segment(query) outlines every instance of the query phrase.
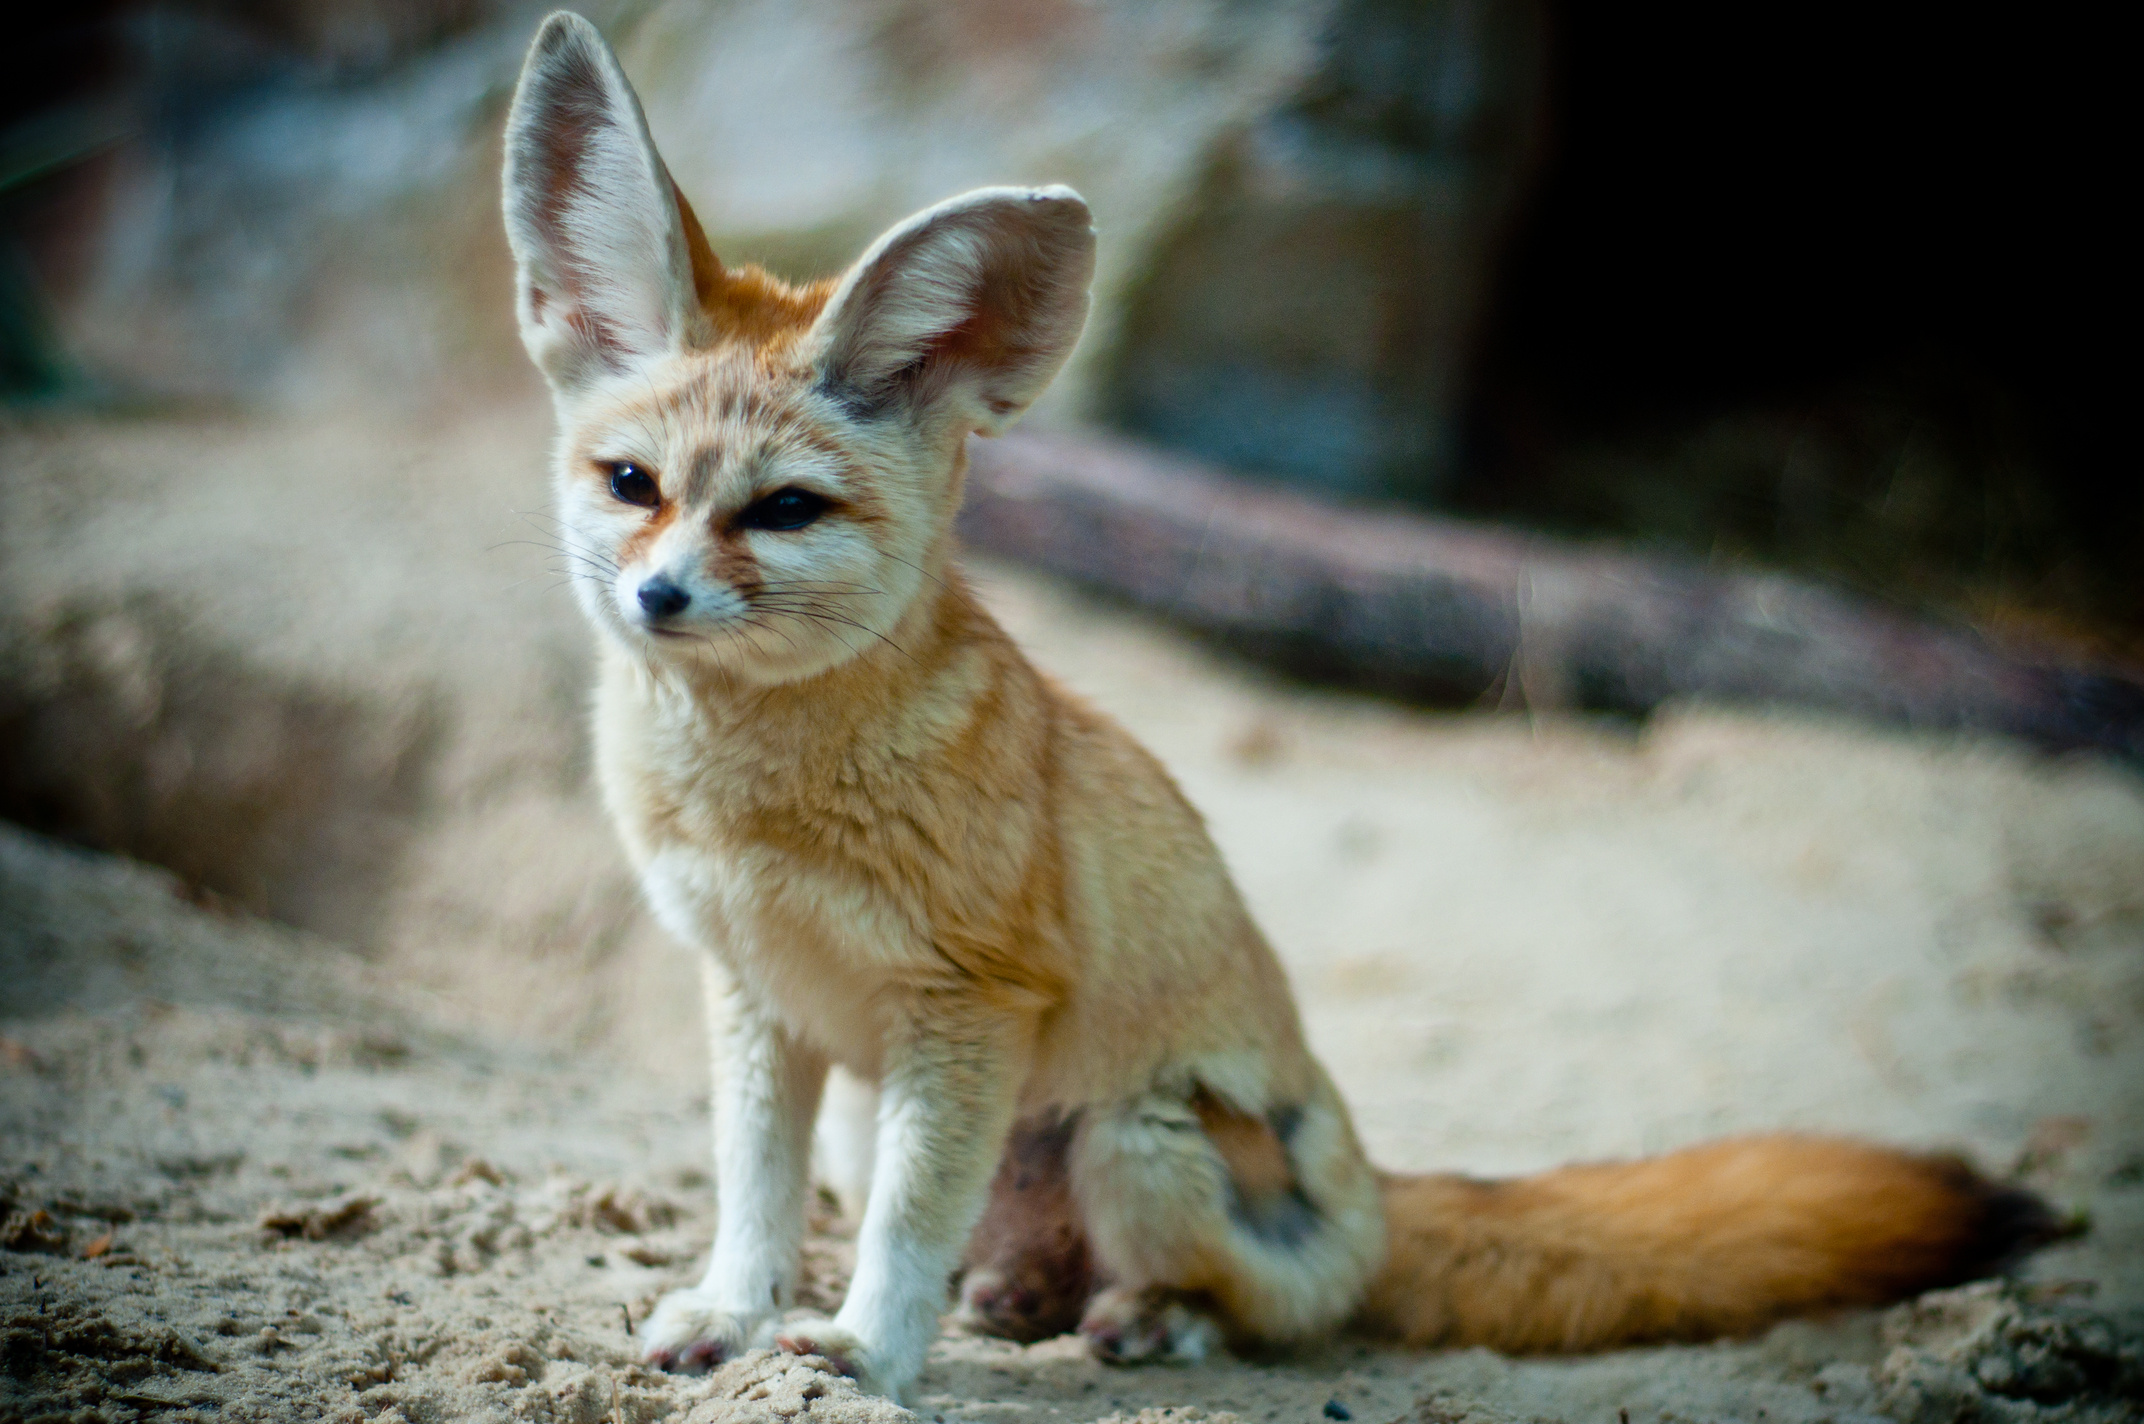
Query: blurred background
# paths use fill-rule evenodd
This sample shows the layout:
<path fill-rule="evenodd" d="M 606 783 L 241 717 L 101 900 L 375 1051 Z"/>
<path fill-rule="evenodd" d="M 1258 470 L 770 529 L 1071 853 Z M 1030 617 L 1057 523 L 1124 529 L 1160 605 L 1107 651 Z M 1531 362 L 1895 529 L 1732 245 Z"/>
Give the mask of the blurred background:
<path fill-rule="evenodd" d="M 641 90 L 660 144 L 726 256 L 808 276 L 840 264 L 885 223 L 959 188 L 987 181 L 1071 181 L 1095 202 L 1104 252 L 1095 325 L 1043 420 L 1106 425 L 1258 477 L 1345 499 L 1388 501 L 1818 574 L 1848 587 L 2133 660 L 2144 625 L 2144 485 L 2118 431 L 2126 363 L 2107 359 L 2123 318 L 2112 38 L 2077 17 L 1944 13 L 1903 5 L 1596 6 L 1567 0 L 1150 0 L 925 0 L 687 3 L 593 5 Z M 493 0 L 214 0 L 162 5 L 91 2 L 27 15 L 0 60 L 0 379 L 11 400 L 441 403 L 532 388 L 512 334 L 493 192 L 499 122 L 525 38 L 544 7 Z"/>
<path fill-rule="evenodd" d="M 2046 1118 L 2132 1098 L 2144 1025 L 2144 732 L 2144 486 L 2126 443 L 2120 239 L 2112 40 L 2076 16 L 1816 4 L 1601 6 L 1566 0 L 593 0 L 720 255 L 802 278 L 838 268 L 892 220 L 974 184 L 1067 181 L 1091 199 L 1102 240 L 1094 318 L 1075 358 L 1030 422 L 1063 471 L 1121 457 L 1128 484 L 1079 486 L 1035 538 L 978 525 L 987 595 L 1037 656 L 1153 742 L 1203 806 L 1310 1003 L 1312 1031 L 1388 1160 L 1498 1168 L 1791 1120 L 1976 1144 L 2007 1160 Z M 499 127 L 540 6 L 500 0 L 90 0 L 26 14 L 0 54 L 0 817 L 168 868 L 202 903 L 264 915 L 356 947 L 476 1021 L 607 1052 L 684 1082 L 702 1072 L 684 966 L 648 923 L 589 789 L 583 724 L 591 642 L 559 584 L 541 474 L 551 415 L 515 336 L 497 193 Z M 1373 674 L 1466 621 L 1415 607 L 1488 609 L 1466 675 L 1367 700 L 1275 672 Z M 1191 576 L 1218 558 L 1243 585 L 1308 567 L 1284 640 L 1184 641 L 1181 625 L 1229 633 L 1228 603 Z M 1527 666 L 1560 589 L 1593 590 L 1585 633 L 1617 676 L 1552 694 Z M 1017 563 L 1131 548 L 1108 530 L 1177 520 L 1160 572 L 1089 567 L 1077 592 Z M 2068 718 L 2054 735 L 1971 711 L 2037 700 Z"/>

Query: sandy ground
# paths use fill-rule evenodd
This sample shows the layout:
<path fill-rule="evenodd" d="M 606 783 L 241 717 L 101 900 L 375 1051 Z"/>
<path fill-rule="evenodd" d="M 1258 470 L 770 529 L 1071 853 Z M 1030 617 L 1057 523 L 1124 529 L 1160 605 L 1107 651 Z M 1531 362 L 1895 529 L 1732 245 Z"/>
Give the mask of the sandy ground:
<path fill-rule="evenodd" d="M 626 1325 L 698 1268 L 711 1229 L 704 1072 L 689 965 L 646 923 L 586 788 L 579 725 L 586 642 L 538 544 L 543 413 L 516 407 L 394 429 L 169 419 L 0 430 L 0 710 L 15 804 L 182 874 L 0 832 L 0 1418 L 681 1420 L 899 1417 L 805 1365 L 754 1359 L 703 1381 L 638 1371 Z M 1640 727 L 1429 714 L 1284 684 L 1149 623 L 1006 568 L 978 569 L 988 595 L 1035 657 L 1129 723 L 1174 769 L 1211 824 L 1296 982 L 1312 1035 L 1385 1166 L 1510 1172 L 1784 1124 L 1958 1148 L 2093 1216 L 2093 1232 L 2034 1261 L 2019 1283 L 1775 1330 L 1759 1341 L 1554 1361 L 1398 1353 L 1344 1340 L 1285 1357 L 1176 1370 L 1106 1370 L 1062 1340 L 1029 1347 L 947 1337 L 917 1393 L 921 1418 L 1086 1421 L 1165 1408 L 1252 1420 L 1447 1420 L 2129 1418 L 2144 1378 L 2144 781 L 2104 761 L 2044 759 L 2010 746 L 1690 708 Z M 846 1248 L 830 1211 L 812 1245 L 812 1288 L 838 1294 Z"/>

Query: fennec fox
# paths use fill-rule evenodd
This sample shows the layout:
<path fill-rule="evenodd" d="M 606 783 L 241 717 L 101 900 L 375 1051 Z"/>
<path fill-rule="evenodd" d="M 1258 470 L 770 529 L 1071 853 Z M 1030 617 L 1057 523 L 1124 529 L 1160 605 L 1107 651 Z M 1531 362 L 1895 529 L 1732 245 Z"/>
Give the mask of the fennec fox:
<path fill-rule="evenodd" d="M 663 1299 L 643 1328 L 650 1361 L 692 1369 L 759 1344 L 822 1355 L 895 1397 L 917 1376 L 959 1269 L 972 1324 L 1026 1337 L 1077 1327 L 1106 1360 L 1188 1359 L 1223 1341 L 1291 1342 L 1349 1321 L 1414 1342 L 1547 1351 L 1746 1331 L 1792 1310 L 1890 1299 L 1990 1269 L 2047 1222 L 2035 1200 L 1991 1187 L 1958 1164 L 1833 1140 L 1780 1136 L 1731 1141 L 1633 1165 L 1572 1167 L 1523 1181 L 1383 1177 L 1366 1164 L 1335 1088 L 1308 1052 L 1286 980 L 1192 810 L 1159 764 L 1121 729 L 1032 669 L 961 580 L 953 533 L 971 434 L 1003 431 L 1052 379 L 1083 327 L 1095 240 L 1086 204 L 1066 187 L 971 191 L 898 224 L 842 276 L 801 287 L 719 262 L 664 166 L 617 60 L 587 21 L 559 13 L 537 35 L 507 122 L 505 197 L 523 339 L 556 396 L 556 497 L 602 652 L 596 728 L 601 785 L 652 905 L 668 929 L 703 952 L 725 1006 L 714 1084 L 719 1222 L 706 1278 Z M 832 1320 L 785 1315 L 803 1227 L 811 1124 L 830 1063 L 879 1085 L 875 1159 L 848 1297 Z"/>

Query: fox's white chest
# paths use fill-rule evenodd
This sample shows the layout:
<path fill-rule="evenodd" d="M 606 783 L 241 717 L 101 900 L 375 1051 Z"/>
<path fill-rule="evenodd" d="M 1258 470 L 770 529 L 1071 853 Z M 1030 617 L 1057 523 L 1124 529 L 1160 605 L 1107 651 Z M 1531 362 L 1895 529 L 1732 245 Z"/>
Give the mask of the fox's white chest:
<path fill-rule="evenodd" d="M 613 661 L 598 689 L 597 769 L 607 803 L 634 858 L 651 908 L 669 933 L 720 962 L 740 994 L 837 1062 L 869 1078 L 877 1074 L 888 1012 L 896 1012 L 894 986 L 931 962 L 930 935 L 896 904 L 896 896 L 861 870 L 807 858 L 755 834 L 754 824 L 767 817 L 768 797 L 747 795 L 738 768 L 753 759 L 708 745 L 695 718 L 658 707 L 633 680 L 631 664 Z"/>
<path fill-rule="evenodd" d="M 666 929 L 686 943 L 715 956 L 741 992 L 831 1058 L 865 1077 L 877 1076 L 891 980 L 915 951 L 914 932 L 886 907 L 868 885 L 848 883 L 770 851 L 714 852 L 674 843 L 658 850 L 643 864 L 642 881 L 653 910 Z"/>

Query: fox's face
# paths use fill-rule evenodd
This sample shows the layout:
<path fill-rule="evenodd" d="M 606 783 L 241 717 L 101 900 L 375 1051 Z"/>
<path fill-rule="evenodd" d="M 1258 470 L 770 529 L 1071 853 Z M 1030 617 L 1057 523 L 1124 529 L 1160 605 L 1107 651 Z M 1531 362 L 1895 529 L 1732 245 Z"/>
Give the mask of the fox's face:
<path fill-rule="evenodd" d="M 955 488 L 950 452 L 895 438 L 816 389 L 810 367 L 771 369 L 738 353 L 685 352 L 651 362 L 637 377 L 560 397 L 561 435 L 554 478 L 560 537 L 585 609 L 602 630 L 653 657 L 696 659 L 755 681 L 781 681 L 811 675 L 885 640 L 901 641 L 896 628 L 942 556 Z"/>
<path fill-rule="evenodd" d="M 650 658 L 695 660 L 753 682 L 790 682 L 888 644 L 946 560 L 969 432 L 996 433 L 1018 417 L 1060 367 L 1083 325 L 1094 243 L 1086 205 L 1068 189 L 980 189 L 919 214 L 888 231 L 843 278 L 794 289 L 756 270 L 723 268 L 653 146 L 636 98 L 607 46 L 587 22 L 563 13 L 547 21 L 531 49 L 508 121 L 505 201 L 524 342 L 552 388 L 561 426 L 555 473 L 561 543 L 584 607 L 600 629 Z"/>

